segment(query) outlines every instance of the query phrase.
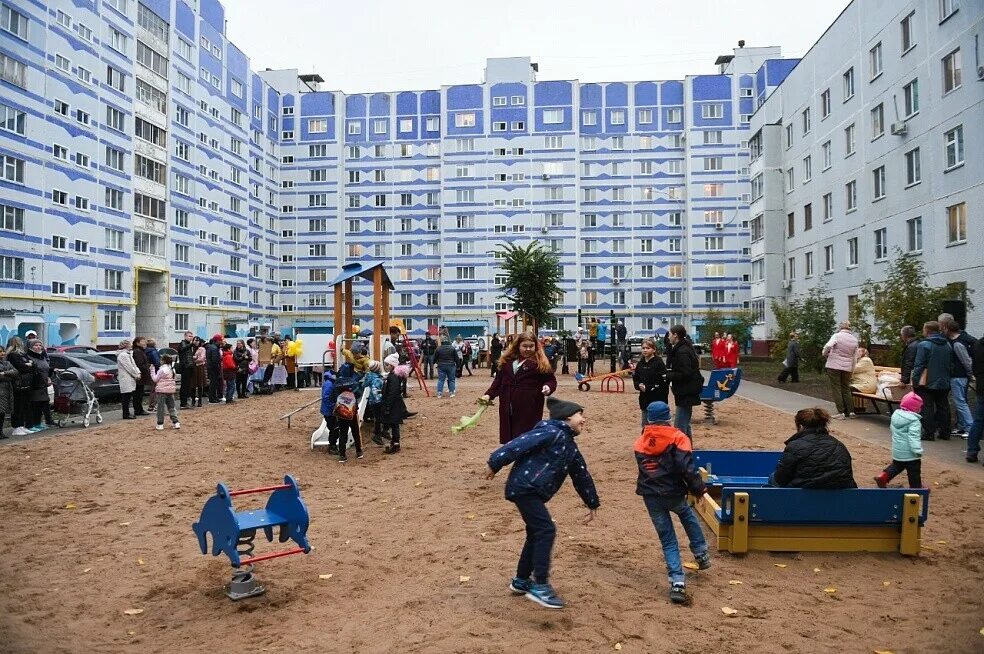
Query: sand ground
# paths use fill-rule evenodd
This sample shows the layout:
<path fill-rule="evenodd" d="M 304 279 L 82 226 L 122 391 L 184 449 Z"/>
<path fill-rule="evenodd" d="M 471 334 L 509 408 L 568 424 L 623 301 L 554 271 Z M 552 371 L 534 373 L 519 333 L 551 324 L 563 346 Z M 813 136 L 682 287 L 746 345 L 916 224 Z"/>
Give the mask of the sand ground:
<path fill-rule="evenodd" d="M 668 603 L 665 567 L 656 535 L 634 486 L 636 472 L 631 448 L 638 431 L 637 399 L 631 394 L 579 393 L 570 379 L 562 380 L 558 395 L 583 402 L 589 422 L 579 441 L 603 501 L 596 522 L 582 525 L 586 511 L 568 484 L 549 505 L 558 527 L 552 580 L 569 607 L 550 612 L 506 591 L 524 535 L 522 521 L 502 495 L 505 473 L 489 483 L 482 476 L 487 455 L 497 444 L 497 417 L 488 414 L 477 428 L 453 437 L 448 429 L 483 390 L 486 376 L 465 379 L 456 400 L 427 398 L 415 390 L 409 404 L 421 414 L 406 424 L 403 453 L 391 458 L 369 444 L 366 459 L 343 465 L 307 444 L 318 417 L 314 409 L 298 413 L 289 432 L 277 417 L 315 398 L 310 392 L 284 392 L 227 406 L 184 412 L 181 431 L 155 432 L 149 422 L 133 421 L 0 447 L 0 649 L 6 652 L 123 652 L 246 651 L 391 652 L 612 651 L 618 643 L 622 652 L 981 652 L 984 648 L 981 483 L 966 481 L 957 467 L 924 461 L 924 479 L 933 489 L 922 555 L 913 559 L 891 554 L 716 554 L 712 570 L 688 574 L 694 605 L 685 609 Z M 312 553 L 257 564 L 267 594 L 235 604 L 222 595 L 231 570 L 225 557 L 201 556 L 190 526 L 219 480 L 237 488 L 277 483 L 285 472 L 297 477 L 310 512 Z M 721 404 L 718 426 L 695 425 L 695 446 L 708 449 L 778 449 L 791 431 L 790 417 L 738 397 Z M 887 449 L 845 436 L 855 462 L 855 477 L 865 486 L 888 460 Z M 278 548 L 262 540 L 257 553 Z M 738 610 L 731 618 L 721 613 L 724 606 Z"/>

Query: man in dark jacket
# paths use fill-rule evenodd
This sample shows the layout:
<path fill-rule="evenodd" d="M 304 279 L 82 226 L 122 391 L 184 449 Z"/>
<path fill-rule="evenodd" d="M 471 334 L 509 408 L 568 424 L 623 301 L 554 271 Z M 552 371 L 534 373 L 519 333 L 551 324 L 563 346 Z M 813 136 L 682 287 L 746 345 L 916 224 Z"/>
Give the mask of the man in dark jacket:
<path fill-rule="evenodd" d="M 826 431 L 831 416 L 821 408 L 801 409 L 794 418 L 797 432 L 785 442 L 785 448 L 775 470 L 769 478 L 769 485 L 782 487 L 826 489 L 858 488 L 853 476 L 852 461 L 848 448 Z"/>
<path fill-rule="evenodd" d="M 435 355 L 437 348 L 437 343 L 428 332 L 421 347 L 424 363 L 424 373 L 427 379 L 433 379 L 435 371 Z"/>
<path fill-rule="evenodd" d="M 799 374 L 798 369 L 800 358 L 800 344 L 798 340 L 798 336 L 796 332 L 790 332 L 786 355 L 783 363 L 784 368 L 776 380 L 781 383 L 785 383 L 787 378 L 791 377 L 791 383 L 799 383 Z"/>
<path fill-rule="evenodd" d="M 906 325 L 901 329 L 900 334 L 904 347 L 900 368 L 900 373 L 901 383 L 907 385 L 912 385 L 912 369 L 914 367 L 919 340 L 914 327 Z"/>
<path fill-rule="evenodd" d="M 457 349 L 448 341 L 444 341 L 437 347 L 434 358 L 438 373 L 437 396 L 439 398 L 443 396 L 443 391 L 445 380 L 448 385 L 448 390 L 451 397 L 455 397 L 456 385 L 456 371 L 460 356 Z"/>
<path fill-rule="evenodd" d="M 978 462 L 978 457 L 981 439 L 984 434 L 984 383 L 981 382 L 984 378 L 984 338 L 977 340 L 973 347 L 972 353 L 973 367 L 973 373 L 976 383 L 975 387 L 977 399 L 977 403 L 974 421 L 968 436 L 968 443 L 966 457 L 967 462 L 974 463 Z"/>
<path fill-rule="evenodd" d="M 575 441 L 585 423 L 583 408 L 575 403 L 550 397 L 547 401 L 550 419 L 539 422 L 532 430 L 510 441 L 492 453 L 489 459 L 486 478 L 490 480 L 506 465 L 513 463 L 506 485 L 505 497 L 516 505 L 526 525 L 526 539 L 517 569 L 517 573 L 510 586 L 513 593 L 521 594 L 547 608 L 559 609 L 565 606 L 549 584 L 550 554 L 557 531 L 545 505 L 559 489 L 569 474 L 576 491 L 590 511 L 586 522 L 591 522 L 600 504 L 593 480 Z"/>
<path fill-rule="evenodd" d="M 950 342 L 953 352 L 953 357 L 950 379 L 950 396 L 953 401 L 956 425 L 950 434 L 966 438 L 973 422 L 973 415 L 967 402 L 967 389 L 969 385 L 969 380 L 973 375 L 972 352 L 976 339 L 963 330 L 951 314 L 944 313 L 939 316 L 939 321 L 942 335 Z"/>
<path fill-rule="evenodd" d="M 914 389 L 924 400 L 922 412 L 923 440 L 935 440 L 937 432 L 941 440 L 950 440 L 950 411 L 948 399 L 953 361 L 952 346 L 940 332 L 939 323 L 935 321 L 925 322 L 923 329 L 924 339 L 919 343 L 912 373 L 912 381 Z"/>
<path fill-rule="evenodd" d="M 498 368 L 498 364 L 503 352 L 503 343 L 496 332 L 493 336 L 490 343 L 490 362 L 491 376 L 495 378 Z"/>
<path fill-rule="evenodd" d="M 183 339 L 178 347 L 178 351 L 177 372 L 181 374 L 181 380 L 179 400 L 181 409 L 188 408 L 188 400 L 193 394 L 195 371 L 193 338 L 194 340 L 194 334 L 190 331 L 186 331 Z"/>
<path fill-rule="evenodd" d="M 222 400 L 221 352 L 220 347 L 223 338 L 221 334 L 215 334 L 206 347 L 206 365 L 209 382 L 209 403 L 220 403 Z"/>

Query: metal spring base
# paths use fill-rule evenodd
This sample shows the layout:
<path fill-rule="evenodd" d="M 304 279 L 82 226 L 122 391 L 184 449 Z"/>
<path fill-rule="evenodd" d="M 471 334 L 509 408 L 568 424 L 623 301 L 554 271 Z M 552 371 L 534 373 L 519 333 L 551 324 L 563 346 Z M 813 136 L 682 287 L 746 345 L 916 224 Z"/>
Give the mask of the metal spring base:
<path fill-rule="evenodd" d="M 226 588 L 226 596 L 235 601 L 264 594 L 266 588 L 260 584 L 253 573 L 253 565 L 244 565 L 233 573 L 231 582 Z M 254 542 L 256 530 L 242 531 L 237 542 L 237 552 L 241 558 L 250 558 L 255 548 Z"/>
<path fill-rule="evenodd" d="M 714 403 L 712 402 L 704 401 L 704 423 L 713 425 L 717 423 L 715 412 Z"/>

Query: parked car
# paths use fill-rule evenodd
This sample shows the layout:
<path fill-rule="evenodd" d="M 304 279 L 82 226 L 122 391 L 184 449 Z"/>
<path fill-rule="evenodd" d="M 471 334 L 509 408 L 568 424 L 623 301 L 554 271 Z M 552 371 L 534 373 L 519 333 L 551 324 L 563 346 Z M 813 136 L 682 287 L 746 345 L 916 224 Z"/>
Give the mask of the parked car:
<path fill-rule="evenodd" d="M 118 350 L 114 350 L 110 351 L 101 351 L 94 355 L 103 358 L 111 362 L 115 365 L 117 362 Z"/>
<path fill-rule="evenodd" d="M 95 347 L 75 345 L 73 346 L 50 346 L 46 348 L 46 351 L 50 353 L 55 352 L 80 353 L 89 354 L 87 353 L 95 354 L 99 352 Z"/>
<path fill-rule="evenodd" d="M 115 360 L 110 361 L 103 357 L 95 354 L 68 352 L 54 352 L 48 354 L 50 364 L 53 371 L 60 371 L 72 367 L 79 367 L 91 373 L 95 379 L 92 389 L 97 398 L 101 400 L 120 395 L 118 376 L 118 370 Z"/>

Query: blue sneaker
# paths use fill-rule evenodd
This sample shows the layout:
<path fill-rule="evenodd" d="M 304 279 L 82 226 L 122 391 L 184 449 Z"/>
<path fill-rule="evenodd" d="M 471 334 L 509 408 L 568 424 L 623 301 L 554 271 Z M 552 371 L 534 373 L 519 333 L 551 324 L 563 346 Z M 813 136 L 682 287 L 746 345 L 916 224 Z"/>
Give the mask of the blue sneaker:
<path fill-rule="evenodd" d="M 517 576 L 513 578 L 509 586 L 511 592 L 517 595 L 524 595 L 530 591 L 533 585 L 531 578 L 522 578 Z"/>
<path fill-rule="evenodd" d="M 43 431 L 47 429 L 46 425 L 40 424 L 28 428 L 29 432 L 35 433 Z"/>
<path fill-rule="evenodd" d="M 553 609 L 562 609 L 565 605 L 564 601 L 556 594 L 549 583 L 543 584 L 537 584 L 533 583 L 525 597 L 537 603 L 546 608 Z"/>

